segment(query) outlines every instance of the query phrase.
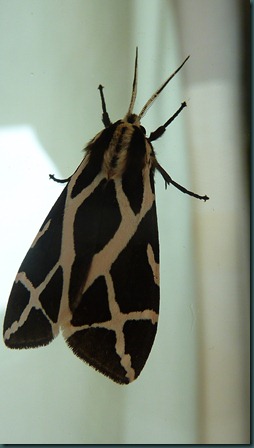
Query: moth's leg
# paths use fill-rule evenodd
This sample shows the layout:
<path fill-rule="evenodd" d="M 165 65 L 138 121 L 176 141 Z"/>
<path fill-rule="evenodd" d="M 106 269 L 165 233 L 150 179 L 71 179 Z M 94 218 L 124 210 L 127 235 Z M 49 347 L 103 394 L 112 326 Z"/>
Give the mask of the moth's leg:
<path fill-rule="evenodd" d="M 168 119 L 163 125 L 158 127 L 153 133 L 152 131 L 148 139 L 150 142 L 155 140 L 162 136 L 168 126 L 180 113 L 187 105 L 186 102 L 183 102 L 179 108 L 173 115 L 173 116 Z"/>

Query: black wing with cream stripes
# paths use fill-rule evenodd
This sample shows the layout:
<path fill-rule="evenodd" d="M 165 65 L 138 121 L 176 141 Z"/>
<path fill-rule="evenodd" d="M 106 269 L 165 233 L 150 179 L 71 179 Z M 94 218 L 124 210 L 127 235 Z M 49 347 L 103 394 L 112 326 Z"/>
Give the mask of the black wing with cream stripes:
<path fill-rule="evenodd" d="M 125 118 L 111 125 L 107 111 L 102 86 L 99 86 L 102 104 L 104 129 L 87 145 L 85 157 L 73 175 L 68 179 L 68 183 L 47 217 L 20 267 L 11 292 L 4 321 L 4 341 L 9 348 L 30 348 L 49 344 L 61 329 L 68 344 L 77 356 L 118 383 L 127 384 L 137 378 L 144 366 L 151 350 L 156 333 L 159 309 L 159 248 L 154 186 L 154 170 L 158 170 L 164 178 L 166 184 L 171 184 L 183 192 L 206 201 L 208 197 L 191 192 L 175 182 L 158 163 L 151 143 L 162 135 L 168 126 L 187 104 L 183 103 L 173 116 L 147 137 L 140 121 L 151 104 L 186 61 L 175 71 L 147 102 L 139 115 L 132 114 L 137 88 L 137 51 L 131 103 Z"/>
<path fill-rule="evenodd" d="M 47 344 L 58 334 L 60 326 L 69 345 L 78 356 L 117 382 L 127 383 L 135 379 L 143 368 L 152 346 L 156 331 L 159 307 L 159 267 L 158 238 L 152 163 L 153 150 L 138 127 L 123 121 L 112 125 L 100 133 L 88 146 L 86 156 L 47 217 L 21 266 L 12 290 L 5 317 L 4 334 L 6 345 L 12 348 L 34 347 Z M 135 152 L 135 158 L 130 149 L 133 145 Z"/>

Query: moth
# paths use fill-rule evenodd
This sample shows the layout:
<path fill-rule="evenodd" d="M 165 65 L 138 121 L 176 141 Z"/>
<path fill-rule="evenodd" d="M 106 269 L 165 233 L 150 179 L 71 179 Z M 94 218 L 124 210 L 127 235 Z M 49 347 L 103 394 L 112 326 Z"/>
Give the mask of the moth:
<path fill-rule="evenodd" d="M 67 183 L 42 225 L 20 267 L 12 288 L 4 320 L 4 341 L 7 347 L 17 349 L 38 347 L 48 344 L 58 335 L 60 328 L 67 343 L 77 356 L 117 383 L 128 384 L 138 377 L 144 366 L 151 350 L 156 333 L 159 311 L 159 246 L 154 183 L 155 169 L 162 175 L 167 186 L 171 184 L 183 192 L 205 201 L 209 198 L 191 192 L 174 181 L 160 165 L 155 155 L 152 142 L 162 136 L 168 126 L 186 105 L 185 101 L 172 117 L 147 137 L 141 119 L 156 98 L 186 62 L 188 57 L 179 67 L 150 98 L 137 116 L 133 111 L 137 90 L 138 50 L 136 50 L 134 76 L 131 99 L 127 114 L 124 118 L 112 123 L 108 115 L 102 85 L 99 89 L 102 106 L 102 120 L 105 128 L 94 137 L 85 148 L 85 156 L 73 175 L 63 181 L 50 175 L 55 181 Z"/>

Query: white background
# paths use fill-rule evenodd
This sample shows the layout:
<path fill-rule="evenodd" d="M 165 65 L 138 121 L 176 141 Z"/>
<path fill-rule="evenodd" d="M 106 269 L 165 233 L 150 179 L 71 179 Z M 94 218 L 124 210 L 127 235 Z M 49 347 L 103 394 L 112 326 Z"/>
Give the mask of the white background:
<path fill-rule="evenodd" d="M 243 61 L 247 51 L 243 36 L 242 14 L 250 2 L 239 0 L 22 0 L 0 0 L 0 47 L 1 69 L 0 99 L 1 209 L 1 276 L 0 289 L 1 321 L 15 274 L 43 219 L 63 187 L 48 180 L 49 172 L 68 178 L 82 158 L 81 148 L 102 128 L 98 84 L 103 84 L 109 112 L 112 122 L 124 116 L 129 104 L 133 73 L 135 46 L 139 46 L 139 84 L 135 112 L 139 112 L 148 98 L 189 53 L 192 57 L 144 117 L 143 124 L 149 133 L 168 119 L 185 99 L 188 105 L 162 138 L 154 144 L 158 160 L 176 181 L 201 194 L 206 194 L 211 198 L 206 204 L 184 195 L 172 187 L 165 191 L 163 178 L 156 174 L 157 205 L 161 251 L 161 305 L 159 327 L 152 353 L 139 379 L 129 386 L 116 385 L 77 359 L 59 336 L 49 347 L 34 350 L 12 351 L 0 343 L 0 442 L 7 444 L 129 443 L 141 444 L 248 443 L 249 404 L 248 373 L 249 341 L 249 217 L 247 151 L 250 137 L 243 106 Z"/>

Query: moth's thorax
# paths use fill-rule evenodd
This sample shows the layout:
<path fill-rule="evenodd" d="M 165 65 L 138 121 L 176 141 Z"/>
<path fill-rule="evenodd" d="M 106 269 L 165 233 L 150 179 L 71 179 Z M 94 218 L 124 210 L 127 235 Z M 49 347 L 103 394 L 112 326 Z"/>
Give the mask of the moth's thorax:
<path fill-rule="evenodd" d="M 130 166 L 131 163 L 133 171 L 142 171 L 145 165 L 149 164 L 151 152 L 151 146 L 146 137 L 144 132 L 144 128 L 141 127 L 139 123 L 131 123 L 125 120 L 120 120 L 113 133 L 109 144 L 104 153 L 102 169 L 108 179 L 113 178 L 121 177 Z"/>

